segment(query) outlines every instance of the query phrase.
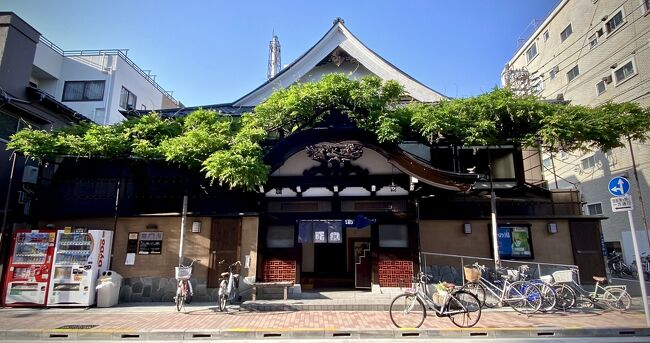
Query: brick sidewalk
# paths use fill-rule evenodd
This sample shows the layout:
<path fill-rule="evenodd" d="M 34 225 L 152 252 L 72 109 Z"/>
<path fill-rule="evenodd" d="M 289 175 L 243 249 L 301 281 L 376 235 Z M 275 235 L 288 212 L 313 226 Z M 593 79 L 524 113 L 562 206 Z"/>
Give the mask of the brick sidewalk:
<path fill-rule="evenodd" d="M 338 330 L 394 329 L 387 312 L 367 311 L 311 311 L 289 312 L 251 312 L 232 310 L 228 313 L 216 312 L 214 306 L 189 305 L 186 313 L 177 313 L 171 304 L 167 306 L 122 307 L 107 309 L 0 309 L 0 331 L 16 329 L 43 330 L 51 330 L 66 325 L 97 325 L 88 331 L 98 330 L 105 331 L 115 330 L 126 331 L 187 330 L 304 330 L 315 329 Z M 541 328 L 548 327 L 572 329 L 579 328 L 645 328 L 645 318 L 643 313 L 636 310 L 625 313 L 599 311 L 541 314 L 527 316 L 511 311 L 485 310 L 476 328 Z M 439 318 L 434 315 L 427 317 L 422 329 L 445 329 L 456 328 L 448 318 Z"/>

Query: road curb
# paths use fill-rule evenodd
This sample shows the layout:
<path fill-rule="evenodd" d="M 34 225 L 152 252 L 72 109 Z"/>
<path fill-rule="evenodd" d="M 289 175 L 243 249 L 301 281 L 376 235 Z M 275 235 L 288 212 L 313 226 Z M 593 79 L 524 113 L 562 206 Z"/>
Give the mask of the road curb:
<path fill-rule="evenodd" d="M 375 330 L 365 329 L 321 329 L 317 328 L 303 329 L 254 329 L 240 328 L 220 330 L 153 330 L 149 331 L 117 330 L 30 330 L 16 329 L 0 331 L 0 340 L 25 341 L 119 341 L 139 340 L 166 341 L 193 341 L 227 339 L 233 340 L 294 339 L 380 339 L 384 338 L 407 339 L 420 339 L 443 338 L 449 339 L 494 338 L 547 338 L 596 337 L 650 337 L 650 328 L 576 328 L 546 327 L 544 328 L 510 328 L 426 329 L 379 329 Z"/>

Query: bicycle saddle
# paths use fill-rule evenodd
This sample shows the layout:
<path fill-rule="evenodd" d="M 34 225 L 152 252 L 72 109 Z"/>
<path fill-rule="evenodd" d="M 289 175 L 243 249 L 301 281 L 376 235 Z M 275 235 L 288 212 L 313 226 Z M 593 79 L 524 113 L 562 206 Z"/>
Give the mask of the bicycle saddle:
<path fill-rule="evenodd" d="M 225 277 L 229 276 L 230 273 L 228 272 L 224 272 L 220 274 L 222 276 L 220 277 Z"/>
<path fill-rule="evenodd" d="M 456 285 L 453 283 L 451 283 L 445 282 L 444 285 L 448 290 L 452 290 L 454 289 Z"/>
<path fill-rule="evenodd" d="M 606 277 L 603 277 L 593 276 L 593 279 L 598 282 L 605 282 L 607 280 Z"/>

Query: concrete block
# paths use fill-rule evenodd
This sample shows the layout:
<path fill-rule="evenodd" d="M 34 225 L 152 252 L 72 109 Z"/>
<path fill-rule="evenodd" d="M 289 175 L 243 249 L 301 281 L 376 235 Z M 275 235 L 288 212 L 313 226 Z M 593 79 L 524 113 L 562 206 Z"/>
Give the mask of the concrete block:
<path fill-rule="evenodd" d="M 393 329 L 377 329 L 375 330 L 358 330 L 359 338 L 363 340 L 373 339 L 388 338 L 392 338 L 396 337 Z"/>
<path fill-rule="evenodd" d="M 86 341 L 107 341 L 113 339 L 113 330 L 77 330 L 77 340 Z"/>
<path fill-rule="evenodd" d="M 227 329 L 225 330 L 220 330 L 219 333 L 219 339 L 254 339 L 256 338 L 256 334 L 254 330 L 238 329 Z"/>
<path fill-rule="evenodd" d="M 143 331 L 123 331 L 117 330 L 112 332 L 112 340 L 126 341 L 130 340 L 137 341 L 142 341 L 147 340 L 147 332 Z"/>
<path fill-rule="evenodd" d="M 32 330 L 16 329 L 11 330 L 6 330 L 4 338 L 6 340 L 22 340 L 37 341 L 43 339 L 48 336 L 44 336 L 44 331 L 40 330 Z"/>
<path fill-rule="evenodd" d="M 398 339 L 417 338 L 426 337 L 428 333 L 424 330 L 418 329 L 395 329 L 394 331 L 393 329 L 394 338 Z"/>
<path fill-rule="evenodd" d="M 220 330 L 186 330 L 181 340 L 214 340 L 222 335 Z"/>

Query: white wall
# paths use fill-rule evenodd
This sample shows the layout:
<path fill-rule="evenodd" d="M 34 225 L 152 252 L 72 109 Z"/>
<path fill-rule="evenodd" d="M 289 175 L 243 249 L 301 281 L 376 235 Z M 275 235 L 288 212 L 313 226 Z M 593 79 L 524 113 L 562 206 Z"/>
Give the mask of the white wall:
<path fill-rule="evenodd" d="M 64 57 L 54 50 L 48 46 L 41 42 L 40 41 L 37 45 L 33 64 L 40 69 L 45 72 L 49 74 L 54 78 L 59 79 L 61 78 L 61 71 Z"/>
<path fill-rule="evenodd" d="M 109 108 L 110 112 L 109 123 L 114 123 L 122 120 L 123 116 L 119 112 L 120 109 L 125 110 L 119 106 L 121 90 L 124 87 L 137 96 L 136 106 L 135 110 L 143 110 L 142 105 L 145 105 L 147 110 L 162 108 L 163 97 L 162 93 L 136 71 L 123 59 L 116 57 L 117 62 L 112 85 L 112 95 Z"/>
<path fill-rule="evenodd" d="M 634 259 L 635 259 L 631 231 L 623 231 L 622 234 L 622 244 L 621 244 L 623 256 L 625 262 L 629 267 Z M 635 227 L 637 243 L 639 248 L 639 254 L 646 253 L 646 254 L 650 253 L 650 249 L 648 244 L 648 240 L 644 229 L 641 224 L 635 221 Z"/>
<path fill-rule="evenodd" d="M 107 107 L 107 99 L 109 96 L 108 85 L 110 81 L 110 74 L 107 70 L 113 67 L 115 60 L 115 56 L 105 56 L 72 56 L 64 58 L 62 65 L 61 77 L 55 97 L 71 108 L 100 124 L 106 124 L 105 118 L 97 118 L 94 113 L 104 111 Z M 64 87 L 65 81 L 93 81 L 96 80 L 105 80 L 104 96 L 102 101 L 62 101 Z"/>

